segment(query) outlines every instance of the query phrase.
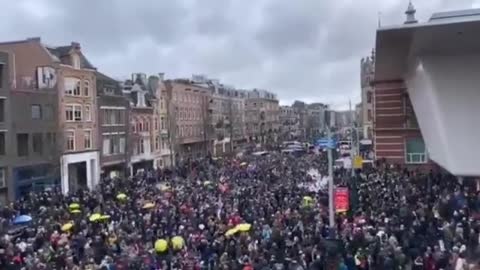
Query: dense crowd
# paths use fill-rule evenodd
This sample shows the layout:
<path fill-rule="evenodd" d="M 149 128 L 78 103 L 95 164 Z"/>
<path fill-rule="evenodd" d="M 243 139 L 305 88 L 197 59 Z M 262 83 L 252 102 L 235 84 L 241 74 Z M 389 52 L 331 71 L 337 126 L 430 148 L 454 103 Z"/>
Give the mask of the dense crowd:
<path fill-rule="evenodd" d="M 195 269 L 329 269 L 329 263 L 337 264 L 337 269 L 455 269 L 467 269 L 479 257 L 479 224 L 474 216 L 480 209 L 480 196 L 467 180 L 463 183 L 445 175 L 417 174 L 379 163 L 377 168 L 360 172 L 352 179 L 340 170 L 336 174 L 336 184 L 350 187 L 352 208 L 348 213 L 337 213 L 335 231 L 328 227 L 328 198 L 325 190 L 315 191 L 308 187 L 317 185 L 319 180 L 306 174 L 312 167 L 326 173 L 326 159 L 323 155 L 307 154 L 297 157 L 279 154 L 273 154 L 266 157 L 243 157 L 239 160 L 228 159 L 192 161 L 180 164 L 171 170 L 151 171 L 126 179 L 104 179 L 95 191 L 80 190 L 66 196 L 55 190 L 31 194 L 0 210 L 0 269 Z M 15 222 L 15 218 L 23 215 L 31 217 L 31 221 Z M 327 240 L 332 231 L 340 242 Z M 181 240 L 176 244 L 171 240 L 175 237 Z M 92 218 L 95 213 L 103 218 Z"/>

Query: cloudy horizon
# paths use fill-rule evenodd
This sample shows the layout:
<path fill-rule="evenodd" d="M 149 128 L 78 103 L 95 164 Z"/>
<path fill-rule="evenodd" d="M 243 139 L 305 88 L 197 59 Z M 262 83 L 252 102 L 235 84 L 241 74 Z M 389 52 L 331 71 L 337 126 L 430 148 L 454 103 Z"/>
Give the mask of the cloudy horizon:
<path fill-rule="evenodd" d="M 73 40 L 81 43 L 83 52 L 100 71 L 115 78 L 125 79 L 135 72 L 151 74 L 164 72 L 167 78 L 189 77 L 193 74 L 204 74 L 211 78 L 219 79 L 223 83 L 244 89 L 259 88 L 275 92 L 283 105 L 290 104 L 295 100 L 326 103 L 337 109 L 347 109 L 349 100 L 354 104 L 360 101 L 359 69 L 361 57 L 369 56 L 374 45 L 375 33 L 380 19 L 382 25 L 397 25 L 403 23 L 408 0 L 367 0 L 361 1 L 345 0 L 329 1 L 307 0 L 290 1 L 286 0 L 257 0 L 246 5 L 244 0 L 210 0 L 206 1 L 184 0 L 169 1 L 157 0 L 120 1 L 110 0 L 95 1 L 91 0 L 76 1 L 64 0 L 0 0 L 4 16 L 0 30 L 1 41 L 20 40 L 29 37 L 40 37 L 45 44 L 56 46 L 68 44 Z M 413 0 L 419 21 L 425 21 L 434 12 L 479 7 L 480 0 Z"/>

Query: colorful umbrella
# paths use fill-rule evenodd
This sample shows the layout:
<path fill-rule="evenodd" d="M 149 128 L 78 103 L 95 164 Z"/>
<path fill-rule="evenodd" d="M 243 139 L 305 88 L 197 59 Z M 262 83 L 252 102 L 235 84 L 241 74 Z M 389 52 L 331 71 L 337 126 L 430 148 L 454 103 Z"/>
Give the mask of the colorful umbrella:
<path fill-rule="evenodd" d="M 102 221 L 110 219 L 111 216 L 109 215 L 101 215 L 99 219 L 97 219 Z"/>
<path fill-rule="evenodd" d="M 115 197 L 119 200 L 126 200 L 127 199 L 127 195 L 124 193 L 120 193 Z"/>
<path fill-rule="evenodd" d="M 184 246 L 185 241 L 184 241 L 183 237 L 179 236 L 174 236 L 171 240 L 173 249 L 176 250 L 181 250 Z"/>
<path fill-rule="evenodd" d="M 251 230 L 252 225 L 247 223 L 243 223 L 245 224 L 239 224 L 235 227 L 238 231 L 243 232 L 247 232 Z"/>
<path fill-rule="evenodd" d="M 28 215 L 19 215 L 21 216 L 17 216 L 13 221 L 13 224 L 17 225 L 18 224 L 28 223 L 28 222 L 32 221 L 32 217 Z"/>
<path fill-rule="evenodd" d="M 150 202 L 148 203 L 147 203 L 141 208 L 146 209 L 150 209 L 155 207 L 155 204 Z"/>
<path fill-rule="evenodd" d="M 78 209 L 80 208 L 80 204 L 76 203 L 73 203 L 69 205 L 69 207 L 71 210 Z"/>
<path fill-rule="evenodd" d="M 92 214 L 89 218 L 90 221 L 93 222 L 97 221 L 101 219 L 102 215 L 98 213 L 94 213 L 96 214 Z"/>
<path fill-rule="evenodd" d="M 227 231 L 225 234 L 225 236 L 232 236 L 238 232 L 238 230 L 236 227 L 228 230 Z"/>
<path fill-rule="evenodd" d="M 68 223 L 64 224 L 61 228 L 61 230 L 65 232 L 66 231 L 68 231 L 74 226 L 73 223 Z"/>
<path fill-rule="evenodd" d="M 154 245 L 155 251 L 160 253 L 161 252 L 165 252 L 168 248 L 168 242 L 164 239 L 157 239 Z"/>
<path fill-rule="evenodd" d="M 212 184 L 212 182 L 210 181 L 204 181 L 203 185 L 206 186 L 208 186 Z"/>
<path fill-rule="evenodd" d="M 82 211 L 78 209 L 74 209 L 74 210 L 69 211 L 74 214 L 82 213 L 80 212 Z"/>

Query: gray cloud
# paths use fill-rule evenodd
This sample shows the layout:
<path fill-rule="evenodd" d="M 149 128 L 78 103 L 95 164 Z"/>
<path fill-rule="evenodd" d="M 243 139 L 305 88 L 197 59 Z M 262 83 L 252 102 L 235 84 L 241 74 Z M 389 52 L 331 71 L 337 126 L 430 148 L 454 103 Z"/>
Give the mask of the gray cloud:
<path fill-rule="evenodd" d="M 81 42 L 84 52 L 100 70 L 116 78 L 126 78 L 133 72 L 157 73 L 166 72 L 168 77 L 188 77 L 193 73 L 205 74 L 241 88 L 260 87 L 276 92 L 284 104 L 302 98 L 307 101 L 323 101 L 338 107 L 348 106 L 348 100 L 359 101 L 359 60 L 369 54 L 373 45 L 380 11 L 382 25 L 402 24 L 408 0 L 365 0 L 361 1 L 345 0 L 328 1 L 308 0 L 259 0 L 246 2 L 241 0 L 177 0 L 173 1 L 141 0 L 136 1 L 98 0 L 71 1 L 67 0 L 0 0 L 2 11 L 2 23 L 0 35 L 5 40 L 13 40 L 40 35 L 45 43 L 53 45 L 69 44 L 72 40 Z M 419 20 L 426 20 L 432 12 L 453 9 L 469 8 L 480 0 L 434 0 L 426 1 L 414 0 Z"/>

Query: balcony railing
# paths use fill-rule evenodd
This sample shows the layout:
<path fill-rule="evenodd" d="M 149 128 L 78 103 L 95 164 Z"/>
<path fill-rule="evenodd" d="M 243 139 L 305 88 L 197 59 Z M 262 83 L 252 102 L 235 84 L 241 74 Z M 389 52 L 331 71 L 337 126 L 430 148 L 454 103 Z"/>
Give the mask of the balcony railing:
<path fill-rule="evenodd" d="M 422 164 L 427 163 L 427 154 L 425 153 L 407 153 L 406 156 L 406 163 L 411 164 Z"/>

